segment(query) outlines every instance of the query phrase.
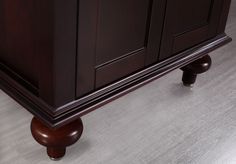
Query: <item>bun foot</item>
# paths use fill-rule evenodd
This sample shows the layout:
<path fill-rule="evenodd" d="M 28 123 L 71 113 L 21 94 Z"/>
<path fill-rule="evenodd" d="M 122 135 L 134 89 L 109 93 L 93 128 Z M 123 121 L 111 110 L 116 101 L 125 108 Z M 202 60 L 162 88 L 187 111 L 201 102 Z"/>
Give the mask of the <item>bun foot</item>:
<path fill-rule="evenodd" d="M 182 76 L 183 85 L 187 87 L 193 87 L 194 84 L 196 80 L 197 76 L 197 74 L 195 74 L 185 71 L 187 72 L 183 72 L 183 78 Z"/>
<path fill-rule="evenodd" d="M 42 122 L 35 118 L 33 118 L 31 122 L 31 131 L 32 135 L 37 142 L 47 148 L 47 153 L 51 160 L 59 160 L 65 155 L 66 151 L 66 147 L 67 147 L 73 144 L 77 141 L 78 141 L 81 136 L 83 131 L 83 127 L 82 120 L 80 119 L 74 121 L 66 125 L 59 128 L 54 129 L 47 126 L 42 123 Z"/>
<path fill-rule="evenodd" d="M 193 85 L 196 81 L 197 75 L 205 72 L 210 69 L 212 63 L 211 59 L 209 55 L 207 55 L 203 57 L 181 68 L 182 72 L 183 70 L 183 75 L 182 79 L 184 87 L 185 86 L 192 87 Z"/>
<path fill-rule="evenodd" d="M 66 148 L 57 148 L 47 147 L 47 153 L 51 160 L 55 161 L 59 161 L 58 160 L 62 159 L 66 152 Z"/>

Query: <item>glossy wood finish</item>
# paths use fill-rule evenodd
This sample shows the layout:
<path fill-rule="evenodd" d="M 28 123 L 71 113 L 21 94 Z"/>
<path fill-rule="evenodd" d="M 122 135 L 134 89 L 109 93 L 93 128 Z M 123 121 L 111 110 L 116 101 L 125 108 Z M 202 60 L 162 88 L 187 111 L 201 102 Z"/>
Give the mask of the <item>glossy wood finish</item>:
<path fill-rule="evenodd" d="M 146 66 L 157 62 L 162 29 L 162 24 L 164 17 L 164 0 L 128 0 L 124 1 L 110 0 L 101 0 L 100 2 L 92 0 L 81 0 L 79 5 L 78 36 L 77 81 L 77 97 L 80 97 L 85 94 L 93 91 L 130 74 L 140 70 Z M 113 77 L 108 75 L 113 74 Z"/>
<path fill-rule="evenodd" d="M 172 1 L 167 1 L 165 22 L 164 26 L 164 30 L 162 40 L 162 45 L 159 59 L 162 60 L 195 45 L 215 36 L 217 32 L 219 25 L 220 17 L 223 10 L 222 5 L 225 0 L 199 0 L 195 1 L 183 0 L 170 0 Z"/>
<path fill-rule="evenodd" d="M 77 0 L 66 1 L 64 0 L 39 1 L 23 0 L 19 1 L 15 0 L 1 0 L 0 7 L 0 56 L 1 70 L 7 71 L 9 75 L 29 90 L 49 104 L 53 106 L 57 107 L 74 100 L 75 96 L 75 65 L 76 55 L 77 13 Z"/>
<path fill-rule="evenodd" d="M 48 156 L 53 160 L 58 160 L 64 156 L 66 152 L 66 147 L 67 147 L 75 143 L 81 136 L 83 131 L 83 127 L 82 120 L 78 119 L 70 123 L 65 126 L 55 129 L 51 128 L 47 126 L 36 118 L 33 118 L 31 124 L 31 132 L 35 140 L 40 144 L 46 147 Z"/>
<path fill-rule="evenodd" d="M 62 126 L 72 121 L 110 101 L 143 85 L 175 69 L 183 66 L 201 57 L 219 47 L 231 41 L 231 38 L 224 33 L 224 29 L 230 1 L 224 1 L 222 8 L 217 11 L 220 20 L 219 25 L 215 26 L 218 32 L 214 37 L 178 53 L 162 61 L 158 61 L 158 57 L 160 46 L 166 45 L 165 42 L 161 42 L 161 37 L 165 35 L 165 22 L 173 20 L 175 22 L 174 16 L 167 19 L 168 11 L 171 16 L 180 9 L 168 10 L 168 5 L 166 0 L 112 1 L 113 3 L 103 0 L 100 3 L 96 0 L 84 0 L 78 1 L 74 0 L 68 1 L 64 0 L 40 1 L 31 2 L 24 0 L 19 4 L 15 1 L 6 2 L 1 0 L 0 23 L 5 26 L 0 26 L 0 31 L 1 35 L 0 42 L 1 51 L 0 56 L 0 84 L 2 89 L 13 97 L 35 116 L 46 124 L 53 127 L 58 126 Z M 27 53 L 34 64 L 29 65 L 36 67 L 37 87 L 30 80 L 32 77 L 23 76 L 24 72 L 15 69 L 5 62 L 3 56 L 11 57 L 14 61 L 9 60 L 8 63 L 18 61 L 22 62 L 26 61 L 27 71 L 33 71 L 35 68 L 28 68 L 27 60 L 22 60 L 21 55 L 24 52 L 31 52 L 31 46 L 22 49 L 19 42 L 19 52 L 23 51 L 19 55 L 14 53 L 10 54 L 6 53 L 6 43 L 14 48 L 14 39 L 6 37 L 15 35 L 16 31 L 7 27 L 15 23 L 17 23 L 18 27 L 17 36 L 21 36 L 26 35 L 26 41 L 33 40 L 34 44 L 33 50 L 33 54 Z M 16 15 L 16 11 L 20 13 L 20 20 L 24 20 L 25 25 L 16 22 L 12 21 L 11 15 Z M 98 40 L 105 41 L 109 39 L 111 45 L 104 50 L 103 45 Z M 115 45 L 119 37 L 124 40 L 128 44 Z M 187 13 L 190 3 L 184 3 L 180 5 Z M 198 8 L 209 1 L 196 1 L 197 7 Z M 173 28 L 180 27 L 181 30 L 186 24 L 184 23 Z M 197 20 L 197 24 L 202 21 L 201 16 Z M 130 30 L 134 36 L 126 35 Z M 128 16 L 123 19 L 123 11 Z M 192 21 L 189 13 L 189 18 L 184 20 Z M 104 30 L 107 26 L 111 27 L 111 29 Z M 26 4 L 26 8 L 22 8 L 22 4 Z M 117 26 L 112 24 L 119 22 Z M 23 29 L 26 25 L 28 30 Z M 114 47 L 114 54 L 111 52 Z M 28 13 L 33 13 L 30 17 Z M 205 12 L 200 15 L 205 15 L 206 11 Z M 6 22 L 13 22 L 8 24 Z"/>
<path fill-rule="evenodd" d="M 0 69 L 0 79 L 1 81 L 0 86 L 2 90 L 3 90 L 11 96 L 22 105 L 35 116 L 43 122 L 49 126 L 54 127 L 59 127 L 64 125 L 92 111 L 97 109 L 103 105 L 123 95 L 132 91 L 137 88 L 142 86 L 172 71 L 178 68 L 180 68 L 204 56 L 208 53 L 230 42 L 231 38 L 223 34 L 194 47 L 162 62 L 158 63 L 139 72 L 131 76 L 121 80 L 107 87 L 101 89 L 86 96 L 85 96 L 63 106 L 56 108 L 49 105 L 40 99 L 16 81 L 9 76 L 4 70 Z"/>
<path fill-rule="evenodd" d="M 35 51 L 35 23 L 33 20 L 34 14 L 33 1 L 24 0 L 24 2 L 16 1 L 1 0 L 0 5 L 0 25 L 1 23 L 0 32 L 0 52 L 1 62 L 8 66 L 12 69 L 20 73 L 21 76 L 27 81 L 28 81 L 37 87 L 38 85 L 38 70 L 37 61 L 38 57 Z"/>
<path fill-rule="evenodd" d="M 36 21 L 36 30 L 35 35 L 38 42 L 36 50 L 37 54 L 39 58 L 39 97 L 49 104 L 54 107 L 58 107 L 63 105 L 74 100 L 75 98 L 75 94 L 74 92 L 76 88 L 75 83 L 75 78 L 76 56 L 77 48 L 76 44 L 77 36 L 76 38 L 77 30 L 77 13 L 78 7 L 77 0 L 51 0 L 49 1 L 45 0 L 40 1 L 35 1 L 33 6 L 35 13 L 35 17 L 32 21 Z"/>
<path fill-rule="evenodd" d="M 184 85 L 187 86 L 192 86 L 195 82 L 198 74 L 204 73 L 205 72 L 210 69 L 212 63 L 211 58 L 209 55 L 207 55 L 187 65 L 180 69 L 183 70 L 183 75 L 182 80 Z"/>
<path fill-rule="evenodd" d="M 235 42 L 211 54 L 215 64 L 205 79 L 199 79 L 199 86 L 193 91 L 182 87 L 179 83 L 180 71 L 174 71 L 167 76 L 140 89 L 127 96 L 104 107 L 99 111 L 91 113 L 83 118 L 90 130 L 86 131 L 86 137 L 75 147 L 71 148 L 72 154 L 63 160 L 62 163 L 71 163 L 75 164 L 82 163 L 130 163 L 135 162 L 136 164 L 147 163 L 196 163 L 200 164 L 211 163 L 234 163 L 235 151 L 235 132 L 235 96 L 234 92 L 235 70 Z M 1 117 L 1 124 L 0 128 L 1 134 L 1 154 L 0 163 L 13 163 L 15 162 L 27 164 L 38 163 L 48 163 L 48 158 L 42 154 L 42 148 L 37 147 L 27 130 L 31 115 L 24 111 L 19 110 L 24 108 L 17 104 L 3 92 L 0 91 Z M 235 17 L 231 17 L 227 32 L 233 37 L 235 37 Z M 118 160 L 117 156 L 122 156 L 122 161 Z M 96 121 L 96 130 L 92 130 Z M 235 4 L 231 11 L 235 12 Z M 121 150 L 126 150 L 126 154 Z M 1 75 L 1 82 L 2 84 L 2 72 Z"/>
<path fill-rule="evenodd" d="M 50 0 L 32 1 L 26 0 L 18 1 L 1 0 L 0 5 L 0 27 L 0 82 L 0 87 L 32 113 L 35 117 L 32 121 L 31 128 L 34 138 L 41 144 L 47 147 L 48 156 L 55 159 L 62 157 L 65 153 L 66 147 L 77 141 L 82 133 L 83 128 L 80 117 L 125 94 L 178 68 L 184 67 L 184 79 L 185 83 L 191 83 L 196 79 L 196 74 L 204 71 L 210 67 L 210 63 L 204 56 L 210 52 L 232 41 L 224 32 L 230 1 L 216 0 L 182 0 L 178 1 L 156 0 L 125 0 L 121 1 L 115 0 Z"/>

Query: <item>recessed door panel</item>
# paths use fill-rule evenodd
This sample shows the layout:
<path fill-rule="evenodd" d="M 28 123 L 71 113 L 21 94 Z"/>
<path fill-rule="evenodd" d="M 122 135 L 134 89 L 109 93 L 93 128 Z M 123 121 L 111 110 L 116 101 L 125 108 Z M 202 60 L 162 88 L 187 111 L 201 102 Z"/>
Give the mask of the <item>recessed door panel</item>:
<path fill-rule="evenodd" d="M 159 59 L 162 60 L 169 57 L 174 55 L 184 50 L 213 37 L 217 34 L 217 30 L 221 11 L 222 7 L 222 0 L 167 0 L 166 12 L 166 16 L 164 24 L 164 28 L 162 40 L 162 45 Z"/>
<path fill-rule="evenodd" d="M 146 36 L 149 30 L 147 25 L 150 19 L 149 10 L 150 0 L 123 0 L 119 1 L 115 0 L 102 0 L 100 5 L 99 16 L 98 31 L 97 35 L 96 60 L 96 65 L 104 64 L 104 63 L 126 55 L 133 54 L 131 53 L 146 46 L 145 42 Z"/>
<path fill-rule="evenodd" d="M 77 95 L 79 96 L 109 84 L 110 83 L 129 75 L 157 61 L 158 59 L 159 43 L 161 39 L 161 33 L 164 10 L 164 0 L 81 0 L 80 3 L 79 13 L 78 52 Z"/>

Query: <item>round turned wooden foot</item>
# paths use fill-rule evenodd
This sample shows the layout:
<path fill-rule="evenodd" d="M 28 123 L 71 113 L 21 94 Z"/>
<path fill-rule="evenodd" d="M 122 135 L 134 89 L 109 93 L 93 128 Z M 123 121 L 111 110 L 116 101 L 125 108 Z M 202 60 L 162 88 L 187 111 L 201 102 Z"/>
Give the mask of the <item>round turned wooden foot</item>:
<path fill-rule="evenodd" d="M 183 72 L 183 78 L 182 76 L 183 85 L 188 87 L 192 87 L 196 80 L 197 76 L 197 74 L 194 74 L 190 72 L 185 72 L 187 71 Z"/>
<path fill-rule="evenodd" d="M 31 131 L 32 135 L 37 142 L 47 148 L 47 153 L 49 157 L 53 160 L 58 160 L 62 158 L 65 155 L 66 151 L 66 147 L 67 147 L 73 144 L 80 138 L 83 131 L 83 127 L 82 120 L 80 119 L 74 121 L 66 125 L 56 129 L 50 128 L 43 124 L 42 122 L 35 118 L 33 118 L 31 122 Z"/>
<path fill-rule="evenodd" d="M 66 148 L 57 148 L 53 147 L 55 148 L 51 147 L 47 147 L 47 153 L 51 160 L 57 161 L 61 159 L 65 154 L 66 152 Z"/>
<path fill-rule="evenodd" d="M 195 82 L 198 74 L 204 73 L 205 72 L 210 69 L 212 63 L 211 59 L 209 55 L 207 55 L 187 65 L 180 69 L 183 70 L 183 75 L 182 80 L 184 85 L 187 86 L 193 86 L 193 85 Z"/>

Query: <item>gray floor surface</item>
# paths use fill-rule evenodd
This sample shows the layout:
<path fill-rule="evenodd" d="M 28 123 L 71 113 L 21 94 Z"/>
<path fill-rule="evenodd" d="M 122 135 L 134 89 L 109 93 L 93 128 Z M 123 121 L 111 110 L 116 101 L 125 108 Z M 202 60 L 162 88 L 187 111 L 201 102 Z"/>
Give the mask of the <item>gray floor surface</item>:
<path fill-rule="evenodd" d="M 177 70 L 101 108 L 83 117 L 84 127 L 84 132 L 80 141 L 67 149 L 67 154 L 61 161 L 55 162 L 49 160 L 47 156 L 44 148 L 35 142 L 30 133 L 30 123 L 32 115 L 25 110 L 13 100 L 0 90 L 0 164 L 107 164 L 236 164 L 236 52 L 236 42 L 233 42 L 228 45 L 212 53 L 213 65 L 210 71 L 202 75 L 197 79 L 197 83 L 193 89 L 186 88 L 181 85 L 181 71 Z M 233 0 L 227 27 L 227 34 L 236 39 L 236 1 Z"/>

